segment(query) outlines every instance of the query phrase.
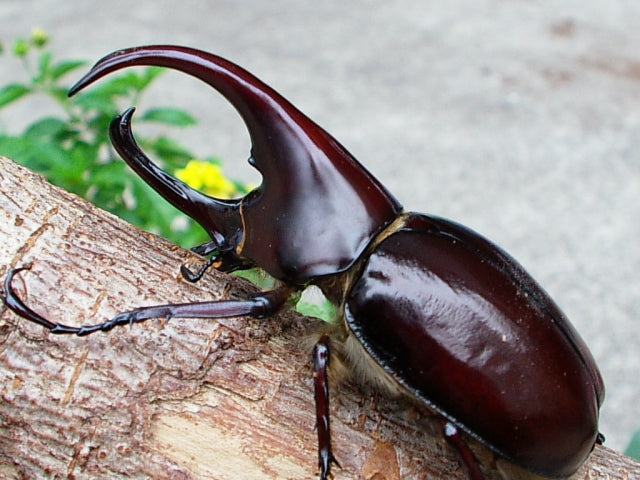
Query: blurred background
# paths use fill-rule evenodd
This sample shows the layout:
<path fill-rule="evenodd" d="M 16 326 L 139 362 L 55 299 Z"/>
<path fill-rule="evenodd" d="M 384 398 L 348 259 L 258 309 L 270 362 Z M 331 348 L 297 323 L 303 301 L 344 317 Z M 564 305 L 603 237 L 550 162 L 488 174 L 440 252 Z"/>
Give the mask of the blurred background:
<path fill-rule="evenodd" d="M 84 60 L 90 63 L 63 78 L 70 86 L 94 61 L 117 49 L 144 44 L 167 43 L 196 47 L 226 57 L 257 75 L 335 136 L 411 210 L 447 217 L 473 228 L 503 247 L 524 265 L 562 307 L 586 341 L 599 364 L 608 389 L 600 423 L 609 447 L 623 451 L 640 425 L 640 335 L 638 327 L 640 301 L 640 2 L 624 1 L 569 0 L 559 3 L 492 0 L 432 2 L 346 2 L 149 0 L 127 1 L 51 0 L 0 0 L 0 41 L 5 49 L 0 59 L 0 86 L 28 81 L 30 74 L 14 53 L 15 40 L 45 33 L 55 60 Z M 209 88 L 184 75 L 169 73 L 162 75 L 141 98 L 139 107 L 178 107 L 199 120 L 198 125 L 170 133 L 197 156 L 221 158 L 227 176 L 249 184 L 259 183 L 259 177 L 246 162 L 251 146 L 239 116 Z M 47 96 L 29 96 L 0 109 L 0 135 L 19 135 L 25 127 L 59 109 Z"/>

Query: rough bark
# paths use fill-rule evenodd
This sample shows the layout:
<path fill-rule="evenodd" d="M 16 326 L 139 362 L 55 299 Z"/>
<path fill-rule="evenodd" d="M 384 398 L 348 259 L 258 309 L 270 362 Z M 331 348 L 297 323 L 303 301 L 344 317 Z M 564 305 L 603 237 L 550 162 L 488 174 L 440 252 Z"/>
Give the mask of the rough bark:
<path fill-rule="evenodd" d="M 286 312 L 265 321 L 251 319 L 154 321 L 87 337 L 55 336 L 3 309 L 0 323 L 0 477 L 8 479 L 36 478 L 266 479 L 317 479 L 313 400 L 309 351 L 303 339 L 314 321 Z M 238 278 L 213 272 L 195 286 L 180 279 L 179 266 L 184 263 L 197 264 L 203 260 L 154 236 L 142 232 L 75 197 L 46 183 L 42 178 L 0 157 L 0 276 L 10 268 L 30 263 L 34 266 L 15 280 L 16 288 L 35 310 L 67 324 L 95 323 L 140 305 L 243 297 L 254 288 Z M 335 468 L 334 479 L 385 479 L 466 478 L 456 454 L 438 434 L 434 422 L 404 400 L 391 400 L 368 393 L 348 382 L 332 390 L 334 449 L 342 468 Z M 575 479 L 617 479 L 640 478 L 640 464 L 606 448 L 598 447 Z M 506 462 L 487 456 L 487 478 L 500 478 Z"/>

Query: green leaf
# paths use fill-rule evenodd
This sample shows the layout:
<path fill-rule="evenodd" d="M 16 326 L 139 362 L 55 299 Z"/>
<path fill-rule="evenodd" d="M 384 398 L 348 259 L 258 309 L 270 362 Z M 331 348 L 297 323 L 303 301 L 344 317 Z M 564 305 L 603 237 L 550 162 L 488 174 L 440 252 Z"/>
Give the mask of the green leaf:
<path fill-rule="evenodd" d="M 163 160 L 171 164 L 180 164 L 194 158 L 194 154 L 175 140 L 165 137 L 160 137 L 144 146 L 153 152 Z"/>
<path fill-rule="evenodd" d="M 104 108 L 109 108 L 113 111 L 118 111 L 116 100 L 120 97 L 127 97 L 132 98 L 135 88 L 133 85 L 136 81 L 135 74 L 129 72 L 104 81 L 90 90 L 86 91 L 74 98 L 74 103 L 79 106 L 85 111 L 95 109 L 106 113 Z"/>
<path fill-rule="evenodd" d="M 46 33 L 37 30 L 29 40 L 16 40 L 12 53 L 22 61 L 30 78 L 29 83 L 0 85 L 0 108 L 36 92 L 54 100 L 61 111 L 33 117 L 34 122 L 23 129 L 20 135 L 0 135 L 0 154 L 5 154 L 47 177 L 51 182 L 86 198 L 141 227 L 160 234 L 186 247 L 206 242 L 209 238 L 204 230 L 165 201 L 110 151 L 108 133 L 110 120 L 128 105 L 136 104 L 149 87 L 167 69 L 156 67 L 135 69 L 107 79 L 68 103 L 66 89 L 61 79 L 70 73 L 84 66 L 87 62 L 75 60 L 58 61 L 52 54 Z M 176 140 L 166 137 L 142 137 L 138 139 L 141 147 L 157 158 L 162 167 L 171 172 L 192 158 L 193 154 Z M 194 117 L 186 111 L 175 108 L 156 108 L 141 114 L 140 120 L 176 127 L 188 127 L 197 123 Z"/>
<path fill-rule="evenodd" d="M 98 91 L 105 95 L 112 96 L 130 96 L 144 91 L 159 74 L 162 73 L 162 69 L 152 68 L 146 68 L 142 72 L 132 71 L 128 71 L 121 74 L 108 80 L 104 81 L 99 85 L 93 88 L 93 92 Z"/>
<path fill-rule="evenodd" d="M 59 164 L 63 164 L 68 161 L 68 155 L 56 142 L 46 141 L 42 141 L 34 138 L 22 136 L 0 136 L 0 152 L 21 164 L 45 176 L 48 180 L 57 185 L 67 189 L 67 186 L 58 182 L 51 174 L 53 168 Z"/>
<path fill-rule="evenodd" d="M 20 84 L 10 84 L 1 89 L 0 90 L 0 108 L 1 108 L 13 102 L 30 93 L 31 91 L 27 86 Z"/>
<path fill-rule="evenodd" d="M 197 120 L 184 110 L 176 108 L 167 107 L 165 108 L 156 108 L 146 111 L 140 118 L 141 120 L 151 122 L 156 122 L 179 127 L 185 127 L 192 126 L 197 124 Z"/>
<path fill-rule="evenodd" d="M 247 280 L 253 284 L 264 290 L 273 289 L 276 285 L 275 280 L 271 277 L 264 271 L 260 269 L 256 268 L 245 270 L 239 270 L 232 273 L 239 277 L 243 278 Z M 299 299 L 300 294 L 299 293 L 295 296 Z"/>
<path fill-rule="evenodd" d="M 54 117 L 46 117 L 34 123 L 27 128 L 23 134 L 27 137 L 48 137 L 53 138 L 67 130 L 67 122 Z"/>
<path fill-rule="evenodd" d="M 21 137 L 12 136 L 8 135 L 0 135 L 0 155 L 6 156 L 11 158 L 17 162 L 22 163 L 19 158 L 19 156 L 24 149 L 25 144 L 25 140 Z"/>
<path fill-rule="evenodd" d="M 637 460 L 640 460 L 640 430 L 636 431 L 631 440 L 624 453 L 624 454 Z"/>
<path fill-rule="evenodd" d="M 143 91 L 150 86 L 152 82 L 165 72 L 166 72 L 166 69 L 161 67 L 149 67 L 144 69 L 142 73 L 137 76 L 137 81 L 136 86 L 139 91 Z"/>
<path fill-rule="evenodd" d="M 52 57 L 52 53 L 47 51 L 41 54 L 39 60 L 39 70 L 38 77 L 34 80 L 41 82 L 45 81 L 49 75 L 49 71 Z"/>
<path fill-rule="evenodd" d="M 320 304 L 311 303 L 303 301 L 299 301 L 294 308 L 297 312 L 303 315 L 321 319 L 327 322 L 331 322 L 335 320 L 336 316 L 335 307 L 326 299 Z"/>
<path fill-rule="evenodd" d="M 54 99 L 61 103 L 68 102 L 67 88 L 53 85 L 48 89 L 48 94 Z"/>
<path fill-rule="evenodd" d="M 83 112 L 97 112 L 112 117 L 118 114 L 118 110 L 117 105 L 114 99 L 114 96 L 109 93 L 105 94 L 104 90 L 97 90 L 97 89 L 74 98 L 73 101 L 74 105 L 78 106 Z"/>
<path fill-rule="evenodd" d="M 81 67 L 85 66 L 88 63 L 84 61 L 64 61 L 56 64 L 52 67 L 51 72 L 51 77 L 53 80 L 57 80 L 68 73 Z"/>

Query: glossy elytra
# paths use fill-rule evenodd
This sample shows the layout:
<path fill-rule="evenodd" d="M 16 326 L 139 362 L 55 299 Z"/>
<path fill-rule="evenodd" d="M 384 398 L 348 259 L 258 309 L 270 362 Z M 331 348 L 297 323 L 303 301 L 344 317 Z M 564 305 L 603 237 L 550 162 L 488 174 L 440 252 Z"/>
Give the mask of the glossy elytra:
<path fill-rule="evenodd" d="M 249 131 L 252 144 L 250 163 L 262 174 L 262 185 L 236 201 L 215 199 L 194 190 L 162 171 L 138 147 L 131 131 L 132 109 L 113 121 L 109 132 L 115 149 L 136 173 L 171 203 L 205 227 L 212 241 L 193 249 L 211 258 L 196 274 L 182 266 L 183 277 L 196 282 L 209 266 L 225 272 L 258 267 L 280 281 L 281 286 L 241 301 L 209 301 L 200 303 L 143 307 L 118 315 L 110 321 L 77 328 L 48 320 L 27 306 L 12 289 L 12 280 L 20 268 L 9 272 L 4 284 L 4 301 L 11 310 L 55 333 L 84 335 L 158 317 L 218 318 L 247 315 L 263 318 L 276 313 L 294 293 L 316 284 L 343 314 L 329 332 L 322 334 L 313 351 L 320 479 L 327 479 L 336 460 L 331 449 L 329 414 L 329 367 L 331 360 L 370 366 L 365 373 L 440 414 L 445 435 L 457 449 L 471 479 L 482 479 L 481 467 L 464 441 L 461 431 L 525 470 L 549 477 L 565 477 L 574 473 L 602 438 L 597 429 L 599 410 L 604 397 L 604 385 L 592 355 L 557 305 L 513 258 L 478 234 L 461 225 L 437 217 L 405 212 L 395 198 L 335 139 L 253 75 L 227 60 L 198 50 L 172 46 L 150 46 L 123 50 L 103 58 L 72 88 L 70 95 L 113 71 L 129 66 L 152 65 L 177 69 L 201 79 L 222 94 L 240 114 Z"/>

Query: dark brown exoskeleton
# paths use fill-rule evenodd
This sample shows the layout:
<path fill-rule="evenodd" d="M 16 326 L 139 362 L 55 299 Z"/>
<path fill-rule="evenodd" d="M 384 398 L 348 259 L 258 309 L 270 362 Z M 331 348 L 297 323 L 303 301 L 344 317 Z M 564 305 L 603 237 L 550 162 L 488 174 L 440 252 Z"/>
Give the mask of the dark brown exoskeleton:
<path fill-rule="evenodd" d="M 113 71 L 138 64 L 170 67 L 197 77 L 219 91 L 238 111 L 249 129 L 252 145 L 250 163 L 262 173 L 263 183 L 242 199 L 220 201 L 194 190 L 159 169 L 138 147 L 131 132 L 132 109 L 112 121 L 110 133 L 114 147 L 131 168 L 163 197 L 203 226 L 212 240 L 193 250 L 211 258 L 197 274 L 182 267 L 183 276 L 196 282 L 211 265 L 224 273 L 257 266 L 281 282 L 281 286 L 243 301 L 219 301 L 138 308 L 100 324 L 76 328 L 47 320 L 25 305 L 12 289 L 11 280 L 20 269 L 11 271 L 5 282 L 5 304 L 19 315 L 50 329 L 52 333 L 84 335 L 158 317 L 218 318 L 247 315 L 262 318 L 272 315 L 294 294 L 310 285 L 318 285 L 342 313 L 333 335 L 323 334 L 313 351 L 320 477 L 327 480 L 334 459 L 330 442 L 328 372 L 331 350 L 345 352 L 360 365 L 369 365 L 390 384 L 442 416 L 445 436 L 457 447 L 472 479 L 482 479 L 480 467 L 459 433 L 460 429 L 523 469 L 548 477 L 565 477 L 575 472 L 602 438 L 597 429 L 599 410 L 605 394 L 602 379 L 590 352 L 556 304 L 515 260 L 484 238 L 465 227 L 440 218 L 404 211 L 391 194 L 337 141 L 269 87 L 240 67 L 212 54 L 175 46 L 153 46 L 122 50 L 104 58 L 71 90 L 70 95 Z"/>

